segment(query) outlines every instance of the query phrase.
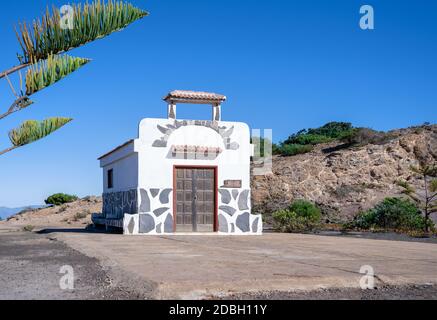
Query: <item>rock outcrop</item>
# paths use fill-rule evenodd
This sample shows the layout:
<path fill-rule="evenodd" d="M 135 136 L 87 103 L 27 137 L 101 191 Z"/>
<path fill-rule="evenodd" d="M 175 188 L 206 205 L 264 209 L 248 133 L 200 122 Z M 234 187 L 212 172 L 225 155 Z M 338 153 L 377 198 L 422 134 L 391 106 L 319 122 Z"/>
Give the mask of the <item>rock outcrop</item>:
<path fill-rule="evenodd" d="M 393 138 L 389 141 L 380 145 L 369 144 L 365 146 L 341 149 L 335 144 L 319 145 L 315 150 L 307 154 L 288 157 L 275 156 L 273 160 L 273 174 L 253 177 L 252 182 L 252 198 L 255 211 L 268 213 L 287 206 L 295 199 L 307 199 L 313 201 L 322 208 L 326 222 L 333 222 L 347 221 L 359 212 L 370 208 L 385 197 L 401 195 L 401 188 L 395 183 L 399 180 L 406 180 L 417 188 L 423 188 L 422 181 L 414 176 L 410 169 L 410 165 L 417 165 L 422 161 L 437 161 L 437 125 L 427 125 L 423 126 L 391 131 L 390 134 Z"/>

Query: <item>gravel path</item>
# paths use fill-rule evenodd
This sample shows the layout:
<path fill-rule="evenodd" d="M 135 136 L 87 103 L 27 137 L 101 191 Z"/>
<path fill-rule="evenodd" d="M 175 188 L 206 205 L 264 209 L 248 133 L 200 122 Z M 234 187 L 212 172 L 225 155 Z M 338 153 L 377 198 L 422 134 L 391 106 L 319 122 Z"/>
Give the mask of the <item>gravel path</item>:
<path fill-rule="evenodd" d="M 1 230 L 0 235 L 0 300 L 13 300 L 17 299 L 32 300 L 59 300 L 94 299 L 98 300 L 105 299 L 141 299 L 141 296 L 124 288 L 115 287 L 111 284 L 112 280 L 99 264 L 97 259 L 88 257 L 68 247 L 63 243 L 51 240 L 45 235 L 40 235 L 29 232 L 13 232 Z M 73 267 L 75 280 L 74 285 L 74 290 L 60 290 L 60 280 L 65 275 L 60 273 L 61 266 L 69 265 Z"/>

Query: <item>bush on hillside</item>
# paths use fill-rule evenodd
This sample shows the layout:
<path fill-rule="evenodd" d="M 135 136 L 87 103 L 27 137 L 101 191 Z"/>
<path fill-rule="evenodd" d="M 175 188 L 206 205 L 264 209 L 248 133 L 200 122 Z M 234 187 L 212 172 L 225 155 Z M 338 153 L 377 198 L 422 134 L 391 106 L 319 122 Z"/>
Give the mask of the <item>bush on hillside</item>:
<path fill-rule="evenodd" d="M 258 156 L 266 158 L 272 155 L 271 152 L 272 151 L 274 155 L 274 151 L 276 146 L 270 139 L 254 136 L 251 138 L 251 142 L 255 147 L 255 151 L 259 150 L 259 154 Z"/>
<path fill-rule="evenodd" d="M 312 151 L 314 146 L 308 145 L 289 144 L 285 144 L 280 146 L 279 146 L 277 151 L 275 152 L 279 152 L 280 155 L 287 156 L 292 156 L 300 154 L 304 154 Z"/>
<path fill-rule="evenodd" d="M 365 230 L 380 229 L 404 232 L 417 231 L 423 231 L 427 223 L 419 208 L 414 203 L 407 199 L 397 198 L 387 198 L 372 209 L 361 213 L 346 227 L 349 228 Z"/>
<path fill-rule="evenodd" d="M 287 233 L 310 231 L 316 229 L 320 225 L 321 217 L 321 213 L 320 209 L 316 207 L 313 203 L 303 200 L 297 200 L 290 205 L 287 209 L 277 211 L 273 214 L 273 218 L 274 224 L 275 229 L 281 232 L 289 232 Z"/>
<path fill-rule="evenodd" d="M 390 141 L 393 137 L 389 134 L 384 132 L 378 131 L 373 130 L 368 128 L 355 128 L 349 132 L 341 137 L 341 141 L 352 145 L 356 145 L 377 144 L 384 144 Z"/>
<path fill-rule="evenodd" d="M 62 205 L 68 203 L 74 202 L 74 201 L 78 200 L 78 197 L 74 195 L 70 195 L 62 193 L 58 193 L 51 196 L 46 199 L 45 202 L 48 205 L 53 205 L 57 206 Z"/>
<path fill-rule="evenodd" d="M 308 129 L 308 134 L 314 134 L 321 135 L 335 139 L 337 139 L 344 135 L 346 133 L 352 130 L 353 128 L 352 124 L 347 122 L 329 122 L 323 126 L 315 129 Z"/>
<path fill-rule="evenodd" d="M 27 232 L 31 232 L 36 228 L 32 225 L 27 225 L 23 227 L 22 230 L 22 231 Z"/>
<path fill-rule="evenodd" d="M 87 218 L 90 213 L 86 211 L 82 212 L 80 212 L 76 213 L 73 217 L 73 221 L 78 222 L 76 221 L 82 220 L 86 218 Z"/>
<path fill-rule="evenodd" d="M 298 216 L 303 217 L 311 221 L 315 222 L 319 222 L 321 219 L 321 210 L 315 205 L 311 202 L 304 200 L 297 200 L 293 202 L 289 208 L 292 211 L 297 212 Z"/>
<path fill-rule="evenodd" d="M 392 134 L 374 130 L 367 128 L 354 128 L 351 123 L 343 122 L 330 122 L 318 128 L 304 129 L 290 136 L 278 145 L 273 145 L 273 154 L 286 156 L 290 156 L 307 153 L 313 150 L 313 146 L 334 141 L 339 141 L 345 144 L 340 148 L 345 148 L 353 146 L 363 146 L 367 144 L 385 144 L 394 138 Z"/>
<path fill-rule="evenodd" d="M 283 144 L 315 144 L 328 142 L 333 140 L 342 138 L 345 135 L 349 133 L 354 129 L 351 123 L 341 122 L 329 122 L 321 127 L 317 128 L 304 129 L 295 134 L 291 135 Z"/>
<path fill-rule="evenodd" d="M 287 140 L 286 144 L 311 145 L 315 145 L 323 143 L 327 143 L 333 141 L 333 138 L 327 137 L 329 136 L 314 134 L 302 134 L 304 135 L 300 135 L 294 136 L 292 139 L 291 137 Z"/>
<path fill-rule="evenodd" d="M 353 128 L 351 123 L 339 122 L 330 122 L 321 127 L 317 128 L 304 129 L 292 135 L 286 140 L 278 145 L 273 145 L 273 153 L 279 155 L 290 156 L 307 153 L 312 151 L 314 146 L 320 144 L 332 142 L 332 141 L 341 139 L 345 136 L 349 136 Z"/>

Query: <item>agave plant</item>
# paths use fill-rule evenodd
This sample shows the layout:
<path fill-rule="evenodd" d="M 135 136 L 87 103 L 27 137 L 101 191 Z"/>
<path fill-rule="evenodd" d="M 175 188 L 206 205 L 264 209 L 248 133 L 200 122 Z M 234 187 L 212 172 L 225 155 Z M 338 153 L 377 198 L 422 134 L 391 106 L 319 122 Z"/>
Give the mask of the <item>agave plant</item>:
<path fill-rule="evenodd" d="M 67 55 L 60 56 L 56 55 L 49 55 L 48 59 L 32 65 L 28 69 L 26 75 L 26 95 L 30 96 L 35 93 L 57 82 L 89 62 L 89 59 L 75 57 L 71 57 Z"/>
<path fill-rule="evenodd" d="M 106 1 L 96 0 L 91 3 L 71 5 L 74 13 L 71 29 L 63 29 L 61 25 L 62 20 L 60 10 L 54 7 L 52 11 L 47 8 L 45 15 L 41 19 L 30 24 L 26 23 L 21 23 L 16 34 L 23 52 L 18 57 L 21 64 L 0 73 L 0 79 L 6 78 L 16 98 L 6 112 L 0 115 L 0 119 L 4 118 L 33 104 L 29 97 L 35 93 L 59 81 L 89 62 L 90 60 L 60 54 L 106 36 L 114 32 L 121 30 L 135 21 L 149 15 L 146 11 L 135 7 L 127 2 L 110 0 Z M 1 155 L 20 147 L 46 137 L 72 120 L 71 118 L 57 117 L 41 121 L 31 120 L 26 121 L 17 128 L 10 131 L 9 136 L 12 146 L 0 152 Z M 18 71 L 20 78 L 20 91 L 15 89 L 8 76 Z M 23 90 L 23 78 L 20 70 L 27 68 L 25 76 L 25 90 Z"/>
<path fill-rule="evenodd" d="M 422 180 L 424 188 L 421 190 L 417 190 L 405 180 L 398 181 L 397 184 L 403 189 L 403 193 L 412 199 L 419 207 L 422 210 L 426 220 L 425 231 L 427 233 L 434 224 L 431 219 L 431 215 L 437 212 L 437 161 L 423 162 L 417 167 L 412 165 L 410 168 L 413 174 Z"/>
<path fill-rule="evenodd" d="M 90 4 L 80 5 L 82 4 L 72 5 L 74 16 L 72 29 L 63 29 L 61 26 L 61 17 L 60 10 L 54 7 L 51 14 L 48 9 L 41 20 L 35 21 L 30 25 L 24 23 L 20 25 L 20 35 L 17 31 L 17 36 L 21 46 L 23 53 L 20 57 L 22 63 L 28 63 L 45 59 L 52 53 L 57 54 L 80 46 L 92 41 L 106 36 L 114 32 L 122 29 L 131 23 L 148 15 L 146 11 L 137 8 L 128 3 L 110 0 L 106 3 L 97 0 Z"/>

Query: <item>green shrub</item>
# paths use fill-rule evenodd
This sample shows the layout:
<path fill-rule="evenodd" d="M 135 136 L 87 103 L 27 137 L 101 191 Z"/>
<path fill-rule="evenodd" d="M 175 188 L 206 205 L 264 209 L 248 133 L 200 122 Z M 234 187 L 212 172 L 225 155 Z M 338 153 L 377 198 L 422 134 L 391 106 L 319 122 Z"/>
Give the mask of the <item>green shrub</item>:
<path fill-rule="evenodd" d="M 318 128 L 304 129 L 290 136 L 283 142 L 278 145 L 273 145 L 273 153 L 288 156 L 306 153 L 311 151 L 315 145 L 337 141 L 343 142 L 345 147 L 356 145 L 377 144 L 385 144 L 394 138 L 393 134 L 377 131 L 367 128 L 354 128 L 351 123 L 343 122 L 330 122 Z"/>
<path fill-rule="evenodd" d="M 421 212 L 414 203 L 407 199 L 397 198 L 387 198 L 372 209 L 359 214 L 349 226 L 353 228 L 366 230 L 373 229 L 380 229 L 404 232 L 424 230 L 427 223 Z"/>
<path fill-rule="evenodd" d="M 280 155 L 282 154 L 281 145 L 282 144 L 277 144 L 273 143 L 272 146 L 272 151 L 273 155 Z"/>
<path fill-rule="evenodd" d="M 295 212 L 284 209 L 285 210 L 280 210 L 274 213 L 273 216 L 274 227 L 277 231 L 290 233 L 295 232 L 302 232 L 306 230 L 306 226 L 305 222 L 303 218 L 299 218 Z"/>
<path fill-rule="evenodd" d="M 34 226 L 30 225 L 27 225 L 23 227 L 22 230 L 26 232 L 32 232 L 34 230 Z"/>
<path fill-rule="evenodd" d="M 260 157 L 264 157 L 266 158 L 272 155 L 270 151 L 271 149 L 273 153 L 276 146 L 270 139 L 254 136 L 251 139 L 251 143 L 255 146 L 255 150 L 258 150 L 259 147 L 259 155 Z M 266 150 L 264 149 L 267 148 Z"/>
<path fill-rule="evenodd" d="M 293 137 L 291 137 L 287 140 L 287 144 L 312 145 L 316 145 L 318 144 L 331 142 L 333 139 L 329 137 L 324 135 L 314 134 L 303 134 L 301 135 L 297 135 Z"/>
<path fill-rule="evenodd" d="M 321 127 L 317 128 L 304 129 L 295 134 L 291 135 L 283 144 L 316 144 L 328 142 L 342 137 L 354 129 L 351 123 L 339 122 L 330 122 Z"/>
<path fill-rule="evenodd" d="M 73 218 L 73 221 L 77 222 L 78 221 L 84 219 L 88 216 L 89 213 L 87 212 L 79 212 L 75 214 Z"/>
<path fill-rule="evenodd" d="M 330 122 L 321 127 L 312 129 L 304 129 L 292 135 L 286 140 L 278 145 L 273 146 L 273 153 L 288 156 L 307 153 L 313 150 L 313 146 L 320 144 L 327 143 L 343 138 L 345 136 L 349 136 L 353 128 L 351 123 L 339 122 Z"/>
<path fill-rule="evenodd" d="M 279 147 L 279 152 L 281 155 L 288 156 L 292 156 L 300 154 L 304 154 L 312 151 L 313 150 L 313 146 L 309 145 L 289 144 L 284 144 Z"/>
<path fill-rule="evenodd" d="M 308 134 L 314 134 L 326 136 L 334 139 L 338 139 L 339 138 L 346 133 L 351 131 L 353 128 L 352 124 L 347 122 L 329 122 L 321 127 L 314 129 L 308 129 Z"/>
<path fill-rule="evenodd" d="M 340 137 L 340 140 L 346 143 L 354 145 L 379 144 L 384 144 L 388 142 L 393 139 L 393 136 L 388 133 L 377 131 L 367 128 L 354 128 L 354 129 L 346 133 Z"/>
<path fill-rule="evenodd" d="M 62 205 L 68 203 L 74 202 L 74 201 L 78 200 L 78 197 L 74 195 L 70 195 L 61 193 L 59 193 L 51 196 L 46 199 L 45 202 L 48 205 L 56 205 L 54 206 Z"/>
<path fill-rule="evenodd" d="M 273 214 L 273 218 L 275 229 L 282 232 L 299 232 L 310 231 L 316 229 L 320 225 L 321 217 L 321 213 L 320 209 L 310 202 L 303 200 L 296 200 L 289 208 L 282 210 L 277 211 Z"/>
<path fill-rule="evenodd" d="M 292 203 L 292 204 L 289 209 L 294 212 L 300 217 L 306 218 L 310 221 L 314 222 L 318 222 L 320 221 L 322 216 L 321 213 L 320 209 L 311 202 L 304 200 L 297 200 Z"/>

